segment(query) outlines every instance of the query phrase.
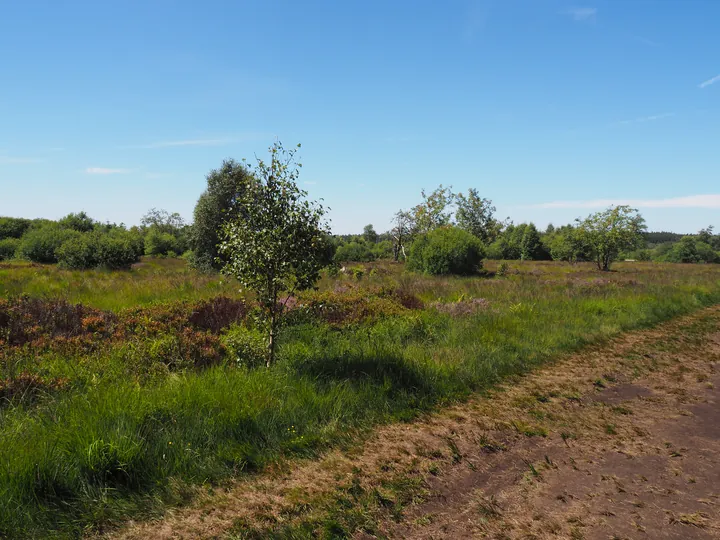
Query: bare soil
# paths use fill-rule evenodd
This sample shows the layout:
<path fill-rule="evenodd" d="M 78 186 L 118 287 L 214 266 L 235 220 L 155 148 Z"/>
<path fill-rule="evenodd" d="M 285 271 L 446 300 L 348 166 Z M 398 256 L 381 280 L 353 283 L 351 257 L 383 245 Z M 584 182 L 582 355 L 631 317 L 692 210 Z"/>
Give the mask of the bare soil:
<path fill-rule="evenodd" d="M 337 496 L 351 484 L 366 492 L 386 493 L 392 504 L 364 505 L 367 524 L 354 532 L 356 538 L 478 538 L 661 539 L 720 538 L 720 349 L 720 305 L 648 330 L 625 334 L 612 341 L 579 351 L 463 404 L 427 416 L 415 422 L 381 427 L 351 451 L 332 450 L 319 460 L 297 461 L 207 494 L 199 494 L 192 506 L 174 510 L 156 522 L 131 523 L 107 536 L 127 539 L 218 538 L 242 536 L 242 530 L 268 531 L 333 514 Z M 407 490 L 388 491 L 389 480 L 406 480 Z"/>

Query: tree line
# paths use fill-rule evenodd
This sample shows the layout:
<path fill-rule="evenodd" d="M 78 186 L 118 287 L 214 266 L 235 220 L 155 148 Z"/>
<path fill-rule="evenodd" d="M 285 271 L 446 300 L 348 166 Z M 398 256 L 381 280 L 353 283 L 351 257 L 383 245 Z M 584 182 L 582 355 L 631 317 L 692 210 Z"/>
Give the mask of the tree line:
<path fill-rule="evenodd" d="M 600 269 L 608 269 L 615 259 L 687 263 L 720 263 L 720 238 L 710 226 L 691 236 L 668 232 L 647 232 L 642 216 L 636 210 L 623 206 L 611 208 L 570 224 L 540 230 L 532 223 L 513 223 L 509 218 L 498 220 L 494 204 L 473 188 L 464 193 L 453 193 L 452 188 L 441 185 L 432 192 L 421 191 L 422 202 L 409 209 L 398 211 L 394 216 L 390 230 L 378 233 L 370 223 L 359 235 L 325 235 L 326 246 L 336 264 L 390 259 L 407 261 L 411 267 L 422 269 L 426 266 L 417 262 L 421 249 L 433 251 L 433 246 L 459 242 L 482 258 L 501 260 L 554 260 L 572 262 L 595 261 Z M 113 269 L 127 268 L 144 256 L 183 256 L 195 267 L 204 271 L 218 271 L 227 263 L 228 257 L 220 249 L 225 224 L 240 216 L 241 202 L 258 171 L 246 162 L 229 159 L 207 174 L 205 190 L 200 196 L 195 207 L 192 224 L 187 224 L 179 214 L 153 208 L 144 215 L 139 226 L 132 227 L 95 221 L 84 212 L 72 213 L 57 221 L 0 217 L 0 260 L 18 258 L 40 263 L 56 263 L 71 269 L 102 267 Z M 453 229 L 443 234 L 442 242 L 428 242 L 427 235 L 438 229 Z M 443 272 L 445 263 L 427 271 Z M 410 253 L 414 244 L 416 255 L 413 261 Z M 472 238 L 462 235 L 458 230 L 468 233 Z"/>

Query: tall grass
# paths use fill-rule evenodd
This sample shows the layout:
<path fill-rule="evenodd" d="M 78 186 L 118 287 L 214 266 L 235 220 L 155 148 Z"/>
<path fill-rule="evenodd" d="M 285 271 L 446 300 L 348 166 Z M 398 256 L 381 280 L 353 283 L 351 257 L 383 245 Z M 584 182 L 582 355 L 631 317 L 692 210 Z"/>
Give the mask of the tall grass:
<path fill-rule="evenodd" d="M 340 281 L 360 288 L 392 283 L 429 301 L 457 301 L 472 296 L 488 298 L 489 307 L 467 317 L 454 317 L 431 309 L 340 327 L 316 323 L 299 324 L 285 329 L 277 363 L 272 369 L 251 370 L 223 365 L 200 371 L 185 371 L 147 380 L 133 379 L 120 349 L 51 361 L 79 382 L 72 390 L 0 409 L 0 536 L 24 538 L 48 535 L 74 537 L 91 528 L 101 528 L 128 516 L 142 516 L 183 499 L 186 485 L 212 483 L 234 475 L 252 473 L 282 455 L 311 455 L 382 422 L 410 419 L 421 411 L 456 400 L 551 359 L 556 354 L 606 339 L 622 331 L 651 324 L 720 301 L 720 273 L 712 268 L 669 266 L 628 267 L 608 276 L 593 273 L 582 267 L 519 265 L 521 272 L 506 279 L 469 278 L 435 279 L 389 273 L 358 282 Z"/>
<path fill-rule="evenodd" d="M 81 270 L 64 270 L 52 265 L 42 265 L 17 262 L 0 264 L 0 297 L 23 294 L 43 298 L 64 299 L 73 303 L 79 303 L 105 310 L 114 310 L 157 303 L 184 300 L 201 300 L 222 294 L 237 297 L 239 286 L 235 281 L 216 274 L 203 274 L 189 268 L 182 259 L 155 259 L 147 257 L 127 271 Z"/>

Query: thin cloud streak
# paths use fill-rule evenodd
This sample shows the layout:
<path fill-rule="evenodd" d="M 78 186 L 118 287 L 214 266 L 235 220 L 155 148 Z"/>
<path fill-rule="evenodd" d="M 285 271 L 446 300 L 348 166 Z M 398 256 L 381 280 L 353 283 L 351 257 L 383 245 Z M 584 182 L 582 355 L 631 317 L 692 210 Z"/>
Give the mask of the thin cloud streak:
<path fill-rule="evenodd" d="M 705 81 L 698 85 L 699 89 L 703 89 L 719 81 L 720 81 L 720 75 L 718 75 L 714 77 L 706 81 Z"/>
<path fill-rule="evenodd" d="M 119 174 L 126 174 L 132 172 L 130 169 L 116 168 L 89 167 L 85 169 L 85 173 L 90 174 L 104 175 Z"/>
<path fill-rule="evenodd" d="M 28 164 L 41 162 L 42 160 L 37 159 L 33 158 L 27 158 L 13 157 L 4 155 L 0 155 L 0 164 Z"/>
<path fill-rule="evenodd" d="M 193 140 L 189 140 L 167 141 L 152 143 L 151 144 L 138 146 L 138 148 L 152 149 L 191 146 L 222 146 L 235 141 L 232 139 L 197 139 Z"/>
<path fill-rule="evenodd" d="M 665 113 L 663 114 L 655 115 L 633 119 L 631 120 L 624 120 L 617 123 L 621 125 L 624 125 L 654 121 L 675 116 L 675 113 Z"/>
<path fill-rule="evenodd" d="M 611 206 L 624 205 L 641 208 L 691 208 L 720 209 L 720 194 L 708 194 L 704 195 L 695 195 L 664 199 L 602 199 L 583 201 L 557 201 L 533 205 L 529 205 L 530 208 L 559 209 L 575 209 L 606 208 Z"/>
<path fill-rule="evenodd" d="M 234 143 L 264 139 L 272 137 L 272 135 L 265 133 L 246 133 L 235 136 L 200 139 L 188 139 L 160 141 L 141 145 L 129 146 L 124 148 L 155 149 L 196 146 L 199 147 L 222 146 Z"/>
<path fill-rule="evenodd" d="M 572 7 L 560 13 L 572 16 L 575 21 L 581 21 L 594 20 L 597 14 L 597 8 L 589 7 Z"/>

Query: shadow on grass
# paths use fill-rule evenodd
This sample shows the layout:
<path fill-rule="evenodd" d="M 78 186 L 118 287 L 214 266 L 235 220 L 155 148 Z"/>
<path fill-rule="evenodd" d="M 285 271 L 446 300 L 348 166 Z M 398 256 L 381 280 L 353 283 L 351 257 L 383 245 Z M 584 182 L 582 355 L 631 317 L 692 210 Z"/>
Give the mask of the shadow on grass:
<path fill-rule="evenodd" d="M 335 355 L 319 355 L 294 364 L 293 369 L 298 375 L 310 377 L 320 383 L 345 382 L 353 385 L 370 383 L 381 387 L 391 395 L 399 392 L 403 392 L 420 397 L 434 394 L 434 388 L 429 384 L 427 375 L 401 357 L 396 355 L 379 353 L 374 355 L 347 353 Z"/>

